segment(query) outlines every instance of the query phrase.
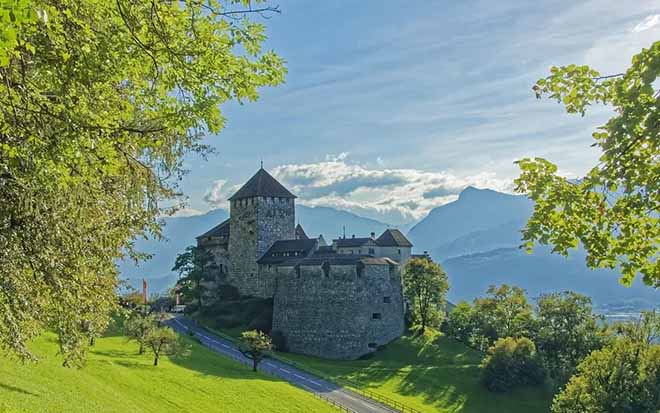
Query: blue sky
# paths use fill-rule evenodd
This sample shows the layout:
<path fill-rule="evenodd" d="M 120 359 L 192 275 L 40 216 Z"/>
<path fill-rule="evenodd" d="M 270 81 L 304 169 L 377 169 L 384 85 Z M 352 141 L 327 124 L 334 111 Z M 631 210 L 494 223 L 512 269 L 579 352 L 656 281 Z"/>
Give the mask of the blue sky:
<path fill-rule="evenodd" d="M 510 191 L 518 171 L 513 161 L 528 156 L 542 156 L 558 164 L 565 176 L 577 176 L 586 171 L 599 155 L 591 146 L 591 132 L 608 118 L 608 108 L 596 107 L 584 118 L 566 115 L 558 104 L 547 100 L 537 101 L 530 89 L 536 79 L 546 75 L 551 65 L 590 64 L 605 74 L 625 70 L 632 55 L 660 38 L 660 2 L 640 0 L 501 1 L 371 2 L 281 0 L 281 12 L 265 22 L 269 39 L 266 46 L 285 58 L 289 72 L 285 84 L 273 89 L 264 89 L 258 102 L 222 106 L 228 125 L 219 135 L 204 139 L 218 151 L 205 162 L 192 156 L 184 162 L 190 172 L 181 185 L 189 206 L 181 214 L 195 214 L 226 205 L 226 198 L 258 169 L 262 157 L 266 168 L 295 192 L 303 204 L 335 207 L 397 225 L 422 218 L 431 208 L 451 201 L 467 185 Z"/>

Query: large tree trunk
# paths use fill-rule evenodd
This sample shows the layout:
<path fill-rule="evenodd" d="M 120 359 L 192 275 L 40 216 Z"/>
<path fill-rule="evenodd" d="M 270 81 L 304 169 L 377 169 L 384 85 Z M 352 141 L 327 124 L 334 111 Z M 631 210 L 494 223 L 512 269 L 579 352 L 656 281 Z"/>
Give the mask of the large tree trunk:
<path fill-rule="evenodd" d="M 158 359 L 159 359 L 158 355 L 155 355 L 154 360 L 154 366 L 158 366 Z"/>

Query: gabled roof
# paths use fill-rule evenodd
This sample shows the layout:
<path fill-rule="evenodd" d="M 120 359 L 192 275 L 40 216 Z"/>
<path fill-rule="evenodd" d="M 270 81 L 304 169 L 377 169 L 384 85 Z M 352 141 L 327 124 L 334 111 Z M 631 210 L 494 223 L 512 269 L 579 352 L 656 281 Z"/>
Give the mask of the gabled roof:
<path fill-rule="evenodd" d="M 361 247 L 367 245 L 376 245 L 373 239 L 368 237 L 364 238 L 357 238 L 351 237 L 353 238 L 342 238 L 334 240 L 338 248 L 342 248 Z"/>
<path fill-rule="evenodd" d="M 412 247 L 412 243 L 397 229 L 386 229 L 376 240 L 376 245 L 386 247 L 389 246 Z"/>
<path fill-rule="evenodd" d="M 233 195 L 229 199 L 230 201 L 247 198 L 260 197 L 297 198 L 293 194 L 262 168 Z"/>
<path fill-rule="evenodd" d="M 289 259 L 278 264 L 281 266 L 294 266 L 298 265 L 305 266 L 315 266 L 322 265 L 325 263 L 332 265 L 355 265 L 359 263 L 367 265 L 398 265 L 398 263 L 386 257 L 374 257 L 366 255 L 339 254 L 329 255 L 315 253 L 309 256 L 296 259 Z"/>
<path fill-rule="evenodd" d="M 276 264 L 294 258 L 302 258 L 308 256 L 315 247 L 317 243 L 317 239 L 297 239 L 293 240 L 280 240 L 275 242 L 257 261 L 258 264 Z"/>
<path fill-rule="evenodd" d="M 295 238 L 298 239 L 309 239 L 303 228 L 300 224 L 299 224 L 298 223 L 295 229 Z"/>
<path fill-rule="evenodd" d="M 196 238 L 209 237 L 228 237 L 230 233 L 230 219 L 226 219 L 226 220 L 222 222 L 205 233 Z"/>

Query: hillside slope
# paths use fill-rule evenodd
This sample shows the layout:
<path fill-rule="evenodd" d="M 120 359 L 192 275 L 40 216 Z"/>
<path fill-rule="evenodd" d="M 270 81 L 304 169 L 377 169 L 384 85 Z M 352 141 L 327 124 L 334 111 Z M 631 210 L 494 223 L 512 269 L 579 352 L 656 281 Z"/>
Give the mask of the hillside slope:
<path fill-rule="evenodd" d="M 552 396 L 551 391 L 547 387 L 523 388 L 507 394 L 489 393 L 480 382 L 480 363 L 483 355 L 454 340 L 430 331 L 426 336 L 418 337 L 405 336 L 387 345 L 384 349 L 377 352 L 373 358 L 366 360 L 344 361 L 330 361 L 312 357 L 283 353 L 285 357 L 292 359 L 336 379 L 345 379 L 356 383 L 359 388 L 373 391 L 423 412 L 430 413 L 541 413 L 548 412 Z"/>
<path fill-rule="evenodd" d="M 506 194 L 487 189 L 479 189 L 468 187 L 460 193 L 459 197 L 456 201 L 432 209 L 427 216 L 410 229 L 407 235 L 418 251 L 427 250 L 432 253 L 446 245 L 460 238 L 479 231 L 502 229 L 504 237 L 510 238 L 510 231 L 502 226 L 512 223 L 524 223 L 531 214 L 533 207 L 532 201 L 525 197 Z"/>
<path fill-rule="evenodd" d="M 335 412 L 330 406 L 304 391 L 267 375 L 252 372 L 248 367 L 217 355 L 197 344 L 193 344 L 193 352 L 189 358 L 182 360 L 163 360 L 158 367 L 153 367 L 150 356 L 136 356 L 136 344 L 120 336 L 99 339 L 90 353 L 87 365 L 81 369 L 69 369 L 61 367 L 61 358 L 57 356 L 57 346 L 54 335 L 47 334 L 36 342 L 34 349 L 42 359 L 36 364 L 25 364 L 0 357 L 0 412 L 152 412 L 156 413 L 178 411 L 195 412 L 252 413 L 275 412 Z"/>
<path fill-rule="evenodd" d="M 549 252 L 549 248 L 537 247 L 531 256 L 518 248 L 521 243 L 521 231 L 532 211 L 533 203 L 525 197 L 503 194 L 495 191 L 468 188 L 460 194 L 458 201 L 435 208 L 409 232 L 417 251 L 427 250 L 436 261 L 440 262 L 448 273 L 450 285 L 448 297 L 451 301 L 469 300 L 484 294 L 489 285 L 506 283 L 520 286 L 526 289 L 532 298 L 546 292 L 572 290 L 590 296 L 597 305 L 613 304 L 639 309 L 656 307 L 660 302 L 660 291 L 645 286 L 637 282 L 630 288 L 622 286 L 618 281 L 620 275 L 614 270 L 591 270 L 586 265 L 584 251 L 573 251 L 568 259 Z"/>
<path fill-rule="evenodd" d="M 607 304 L 634 304 L 632 308 L 653 308 L 660 303 L 660 291 L 644 285 L 638 280 L 630 287 L 624 287 L 618 282 L 619 274 L 610 270 L 591 270 L 586 267 L 583 253 L 575 252 L 567 258 L 549 252 L 547 248 L 537 248 L 532 256 L 517 248 L 504 248 L 485 252 L 452 258 L 441 262 L 449 277 L 450 287 L 447 298 L 455 303 L 461 300 L 470 300 L 478 296 L 483 296 L 489 285 L 506 283 L 519 286 L 525 289 L 532 299 L 543 293 L 570 290 L 590 296 L 595 304 L 599 306 Z"/>

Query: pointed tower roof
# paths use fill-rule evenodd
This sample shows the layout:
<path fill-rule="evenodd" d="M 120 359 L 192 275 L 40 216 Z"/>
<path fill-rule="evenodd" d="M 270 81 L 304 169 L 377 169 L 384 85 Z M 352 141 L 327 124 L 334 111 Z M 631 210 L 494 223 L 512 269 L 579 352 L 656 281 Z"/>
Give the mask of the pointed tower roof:
<path fill-rule="evenodd" d="M 297 198 L 293 194 L 268 173 L 265 169 L 260 168 L 254 176 L 249 180 L 233 195 L 229 199 L 230 201 L 247 198 L 260 197 Z"/>
<path fill-rule="evenodd" d="M 375 241 L 377 245 L 382 246 L 393 246 L 408 247 L 412 247 L 411 242 L 397 229 L 387 229 Z"/>
<path fill-rule="evenodd" d="M 295 238 L 298 239 L 309 239 L 303 228 L 300 224 L 299 224 L 298 223 L 295 229 Z"/>

